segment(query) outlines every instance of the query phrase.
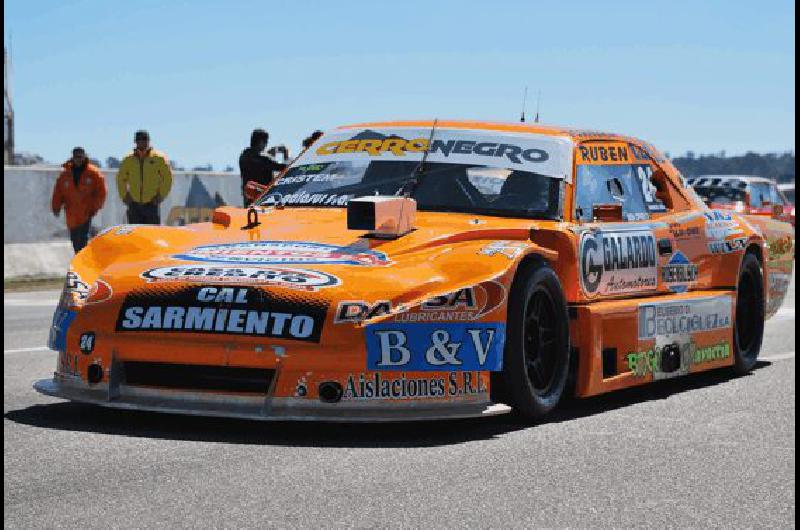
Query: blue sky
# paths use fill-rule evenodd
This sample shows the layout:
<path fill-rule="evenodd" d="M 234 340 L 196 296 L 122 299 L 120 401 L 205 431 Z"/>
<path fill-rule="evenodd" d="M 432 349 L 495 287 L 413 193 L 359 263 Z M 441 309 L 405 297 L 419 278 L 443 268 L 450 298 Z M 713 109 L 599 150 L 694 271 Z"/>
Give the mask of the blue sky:
<path fill-rule="evenodd" d="M 51 162 L 64 160 L 73 145 L 84 145 L 94 157 L 121 156 L 131 147 L 134 129 L 149 129 L 155 145 L 183 166 L 211 163 L 217 168 L 234 165 L 254 126 L 268 129 L 272 143 L 286 143 L 294 154 L 309 131 L 364 120 L 426 117 L 519 120 L 523 87 L 529 86 L 528 111 L 533 114 L 537 91 L 541 90 L 541 122 L 609 130 L 639 136 L 676 156 L 690 149 L 698 153 L 795 150 L 795 34 L 793 1 L 630 2 L 463 1 L 345 2 L 77 1 L 72 2 L 9 0 L 4 9 L 5 42 L 13 34 L 13 86 L 18 150 L 38 152 Z"/>

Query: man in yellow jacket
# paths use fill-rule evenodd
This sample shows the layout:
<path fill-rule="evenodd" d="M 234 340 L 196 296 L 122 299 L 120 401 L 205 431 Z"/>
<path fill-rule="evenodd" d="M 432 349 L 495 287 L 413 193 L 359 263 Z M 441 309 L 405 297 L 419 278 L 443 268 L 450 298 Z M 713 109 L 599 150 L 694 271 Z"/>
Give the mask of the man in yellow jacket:
<path fill-rule="evenodd" d="M 117 185 L 120 198 L 128 207 L 128 222 L 134 224 L 160 224 L 159 204 L 166 198 L 170 191 L 172 184 L 172 173 L 166 155 L 151 148 L 149 132 L 140 130 L 135 133 L 135 148 L 132 153 L 125 157 L 121 163 L 117 175 Z"/>

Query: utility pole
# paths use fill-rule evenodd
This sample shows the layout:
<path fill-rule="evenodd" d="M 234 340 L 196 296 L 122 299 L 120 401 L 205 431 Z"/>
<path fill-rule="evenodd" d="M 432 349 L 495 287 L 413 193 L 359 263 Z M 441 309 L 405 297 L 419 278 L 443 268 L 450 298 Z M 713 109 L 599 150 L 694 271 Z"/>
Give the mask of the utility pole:
<path fill-rule="evenodd" d="M 10 55 L 8 51 L 4 45 L 4 164 L 9 164 L 14 162 L 14 121 L 12 101 L 10 76 L 11 72 Z"/>

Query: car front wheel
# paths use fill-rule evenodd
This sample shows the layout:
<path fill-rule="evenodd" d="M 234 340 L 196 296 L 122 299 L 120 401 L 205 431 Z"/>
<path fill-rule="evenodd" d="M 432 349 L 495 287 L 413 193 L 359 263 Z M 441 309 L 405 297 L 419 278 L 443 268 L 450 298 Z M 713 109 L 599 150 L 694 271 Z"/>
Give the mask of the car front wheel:
<path fill-rule="evenodd" d="M 567 306 L 560 281 L 554 271 L 544 262 L 526 265 L 518 273 L 509 296 L 507 335 L 504 356 L 504 362 L 501 380 L 506 398 L 519 413 L 529 418 L 539 418 L 551 412 L 558 404 L 564 394 L 569 372 L 569 322 Z"/>

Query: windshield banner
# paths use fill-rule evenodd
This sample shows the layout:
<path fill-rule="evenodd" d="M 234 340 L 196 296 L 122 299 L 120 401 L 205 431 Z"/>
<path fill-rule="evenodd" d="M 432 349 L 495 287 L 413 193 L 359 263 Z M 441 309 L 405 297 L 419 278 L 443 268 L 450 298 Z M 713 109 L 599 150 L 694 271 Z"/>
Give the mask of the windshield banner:
<path fill-rule="evenodd" d="M 572 142 L 568 138 L 533 134 L 511 134 L 488 131 L 437 128 L 429 147 L 430 129 L 406 128 L 337 131 L 324 135 L 297 161 L 296 165 L 358 160 L 413 161 L 421 160 L 424 153 L 430 147 L 427 162 L 452 163 L 532 172 L 552 177 L 568 179 L 571 174 L 572 160 Z"/>

